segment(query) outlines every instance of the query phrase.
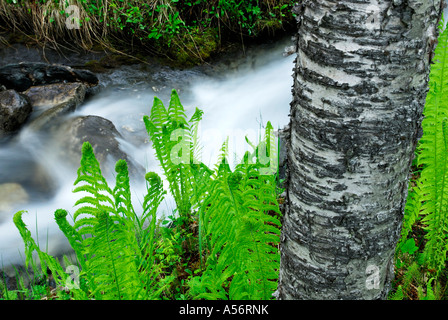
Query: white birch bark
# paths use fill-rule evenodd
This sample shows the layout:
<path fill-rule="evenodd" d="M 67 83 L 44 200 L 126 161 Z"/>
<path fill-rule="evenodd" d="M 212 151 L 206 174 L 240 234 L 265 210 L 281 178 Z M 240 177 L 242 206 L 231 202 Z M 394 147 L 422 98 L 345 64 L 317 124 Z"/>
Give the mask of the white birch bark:
<path fill-rule="evenodd" d="M 400 232 L 408 185 L 409 171 L 417 141 L 421 133 L 422 113 L 427 92 L 430 63 L 438 33 L 437 26 L 442 10 L 442 0 L 301 0 L 296 8 L 298 21 L 297 52 L 291 108 L 290 138 L 288 144 L 287 197 L 282 232 L 280 276 L 277 297 L 281 299 L 384 299 L 387 295 L 393 275 L 393 255 Z"/>

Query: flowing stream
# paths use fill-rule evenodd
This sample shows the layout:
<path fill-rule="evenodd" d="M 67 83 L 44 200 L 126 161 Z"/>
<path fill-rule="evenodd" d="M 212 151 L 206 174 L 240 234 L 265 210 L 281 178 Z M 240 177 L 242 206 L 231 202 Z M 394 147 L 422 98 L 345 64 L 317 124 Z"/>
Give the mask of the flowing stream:
<path fill-rule="evenodd" d="M 177 70 L 161 66 L 152 69 L 141 65 L 123 66 L 103 74 L 99 74 L 101 90 L 79 107 L 76 112 L 68 116 L 91 115 L 101 116 L 111 121 L 123 137 L 120 141 L 120 148 L 148 171 L 160 172 L 142 120 L 143 115 L 149 115 L 154 97 L 158 97 L 168 106 L 171 89 L 177 90 L 188 117 L 194 113 L 196 107 L 205 111 L 199 132 L 202 149 L 202 161 L 209 166 L 214 166 L 220 148 L 225 139 L 229 137 L 230 164 L 235 164 L 249 148 L 244 137 L 256 142 L 267 121 L 271 121 L 274 128 L 280 128 L 288 124 L 289 108 L 291 96 L 293 61 L 294 55 L 283 57 L 284 48 L 291 45 L 291 39 L 287 37 L 272 44 L 258 45 L 247 50 L 247 54 L 222 58 L 211 65 L 185 70 Z M 24 215 L 25 222 L 42 249 L 47 249 L 50 254 L 58 254 L 66 250 L 68 243 L 58 228 L 53 216 L 56 209 L 63 208 L 73 214 L 75 210 L 73 206 L 79 195 L 72 193 L 77 168 L 69 165 L 60 159 L 56 145 L 43 147 L 45 137 L 37 134 L 25 126 L 13 142 L 0 145 L 0 181 L 20 181 L 20 177 L 29 173 L 37 165 L 50 172 L 53 181 L 57 186 L 57 190 L 50 198 L 40 195 L 46 193 L 43 187 L 36 186 L 29 203 L 19 205 L 9 214 L 0 216 L 0 259 L 4 266 L 24 262 L 24 247 L 18 231 L 11 220 L 17 210 L 27 210 L 28 214 Z M 131 180 L 135 210 L 139 209 L 144 193 L 144 176 L 138 181 Z M 169 198 L 161 207 L 161 214 L 169 213 L 174 207 Z M 10 55 L 8 63 L 21 61 L 14 60 Z M 114 181 L 108 180 L 113 188 Z"/>

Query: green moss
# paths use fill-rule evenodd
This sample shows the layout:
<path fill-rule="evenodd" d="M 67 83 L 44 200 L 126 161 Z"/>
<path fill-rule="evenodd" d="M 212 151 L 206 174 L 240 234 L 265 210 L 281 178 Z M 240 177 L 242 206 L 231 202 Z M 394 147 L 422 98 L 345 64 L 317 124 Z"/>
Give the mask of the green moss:
<path fill-rule="evenodd" d="M 109 69 L 117 68 L 123 65 L 130 65 L 134 64 L 139 63 L 138 57 L 134 57 L 120 54 L 109 54 L 99 60 L 92 60 L 85 63 L 84 67 L 95 73 L 101 73 L 105 72 Z"/>
<path fill-rule="evenodd" d="M 184 67 L 188 67 L 199 64 L 205 61 L 219 49 L 217 30 L 212 29 L 200 30 L 196 28 L 192 31 L 183 35 L 180 41 L 171 46 L 169 53 L 170 57 L 175 61 L 176 65 Z"/>
<path fill-rule="evenodd" d="M 23 32 L 11 32 L 5 37 L 4 38 L 5 41 L 10 44 L 26 44 L 24 45 L 32 44 L 36 44 L 38 40 L 37 41 L 37 36 L 33 35 L 29 35 Z"/>
<path fill-rule="evenodd" d="M 85 68 L 95 73 L 102 73 L 107 71 L 107 70 L 99 61 L 95 60 L 93 60 L 86 62 L 84 65 Z"/>
<path fill-rule="evenodd" d="M 124 65 L 131 65 L 139 62 L 136 58 L 130 56 L 119 54 L 109 54 L 101 59 L 100 61 L 101 65 L 102 65 L 107 68 L 115 68 Z"/>
<path fill-rule="evenodd" d="M 260 32 L 262 32 L 266 30 L 273 33 L 276 31 L 281 30 L 283 26 L 282 21 L 277 19 L 271 19 L 267 20 L 259 20 L 257 24 L 258 28 L 259 28 Z"/>

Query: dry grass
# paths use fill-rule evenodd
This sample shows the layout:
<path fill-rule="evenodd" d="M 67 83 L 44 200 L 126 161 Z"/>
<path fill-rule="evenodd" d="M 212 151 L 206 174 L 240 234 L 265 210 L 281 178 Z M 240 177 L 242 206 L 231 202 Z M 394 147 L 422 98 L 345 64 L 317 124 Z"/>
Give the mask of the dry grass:
<path fill-rule="evenodd" d="M 107 47 L 110 44 L 108 40 L 110 36 L 117 37 L 123 36 L 119 28 L 115 28 L 113 21 L 118 17 L 121 12 L 112 12 L 110 0 L 102 0 L 100 6 L 103 8 L 99 14 L 89 14 L 80 0 L 70 0 L 62 1 L 56 6 L 52 0 L 42 4 L 37 4 L 33 2 L 22 2 L 21 6 L 7 4 L 5 0 L 0 0 L 0 17 L 5 23 L 7 28 L 16 32 L 23 32 L 27 34 L 35 35 L 35 39 L 41 44 L 46 45 L 51 44 L 56 47 L 60 45 L 67 45 L 75 47 L 79 47 L 86 50 L 90 50 L 95 43 L 99 43 Z M 125 12 L 134 1 L 123 2 L 124 6 L 121 11 Z"/>
<path fill-rule="evenodd" d="M 134 44 L 154 54 L 170 57 L 176 60 L 188 56 L 200 61 L 208 57 L 210 50 L 219 50 L 224 34 L 243 39 L 246 35 L 242 21 L 250 16 L 250 20 L 259 19 L 253 27 L 250 23 L 245 27 L 255 28 L 260 31 L 282 29 L 282 5 L 291 4 L 291 0 L 261 0 L 257 2 L 260 10 L 264 11 L 264 19 L 260 14 L 252 12 L 242 12 L 250 7 L 233 7 L 230 1 L 221 3 L 215 0 L 198 2 L 193 6 L 183 4 L 167 0 L 100 0 L 94 1 L 78 0 L 44 1 L 26 0 L 18 1 L 19 4 L 12 4 L 12 0 L 0 0 L 0 24 L 7 29 L 29 36 L 40 45 L 57 49 L 62 47 L 78 51 L 99 48 L 118 53 L 131 52 Z M 78 20 L 72 20 L 74 13 Z M 214 34 L 214 39 L 210 39 L 210 34 Z M 275 14 L 279 18 L 271 18 Z M 216 9 L 221 4 L 221 10 Z M 249 35 L 255 33 L 249 30 Z"/>

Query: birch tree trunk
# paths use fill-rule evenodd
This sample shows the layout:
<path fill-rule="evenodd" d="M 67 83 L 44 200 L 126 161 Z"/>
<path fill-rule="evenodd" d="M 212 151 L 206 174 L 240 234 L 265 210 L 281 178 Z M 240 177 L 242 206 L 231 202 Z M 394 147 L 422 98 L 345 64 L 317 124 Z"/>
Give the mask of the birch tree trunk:
<path fill-rule="evenodd" d="M 430 63 L 438 34 L 437 26 L 442 12 L 442 0 L 302 0 L 296 8 L 298 21 L 297 52 L 291 108 L 290 136 L 288 146 L 287 198 L 282 231 L 280 276 L 277 297 L 281 299 L 385 299 L 393 276 L 393 259 L 395 247 L 399 238 L 407 193 L 409 171 L 417 141 L 421 133 L 422 113 L 428 88 Z"/>

